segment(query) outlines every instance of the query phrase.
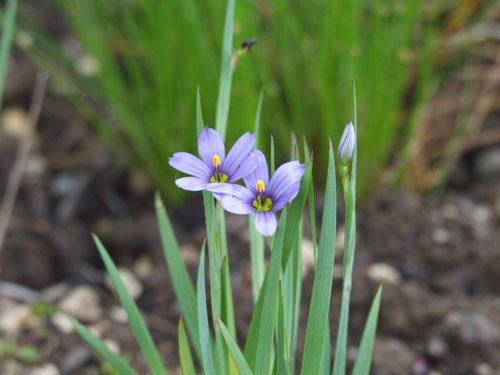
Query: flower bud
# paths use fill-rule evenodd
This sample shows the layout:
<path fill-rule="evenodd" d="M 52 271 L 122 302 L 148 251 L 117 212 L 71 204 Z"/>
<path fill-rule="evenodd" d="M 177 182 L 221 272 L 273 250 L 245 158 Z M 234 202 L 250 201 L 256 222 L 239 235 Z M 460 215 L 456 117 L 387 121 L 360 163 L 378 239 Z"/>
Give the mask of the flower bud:
<path fill-rule="evenodd" d="M 356 140 L 354 127 L 352 122 L 349 121 L 346 126 L 343 133 L 339 144 L 338 155 L 339 160 L 342 165 L 348 165 L 352 159 L 355 147 Z"/>

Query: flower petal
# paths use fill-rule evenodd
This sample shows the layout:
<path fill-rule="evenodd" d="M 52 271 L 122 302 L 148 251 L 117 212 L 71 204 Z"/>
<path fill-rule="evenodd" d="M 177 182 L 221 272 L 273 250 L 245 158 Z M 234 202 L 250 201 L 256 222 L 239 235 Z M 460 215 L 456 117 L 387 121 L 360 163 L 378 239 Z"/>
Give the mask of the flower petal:
<path fill-rule="evenodd" d="M 211 173 L 211 169 L 200 160 L 200 159 L 193 155 L 185 152 L 176 152 L 169 160 L 169 164 L 174 168 L 184 173 L 200 178 L 208 178 Z"/>
<path fill-rule="evenodd" d="M 255 222 L 256 230 L 261 234 L 265 236 L 272 236 L 275 232 L 277 228 L 277 220 L 276 216 L 274 212 L 257 212 L 255 215 Z"/>
<path fill-rule="evenodd" d="M 176 180 L 175 182 L 178 187 L 183 189 L 186 190 L 193 191 L 197 191 L 204 190 L 208 182 L 204 180 L 196 177 L 184 177 Z"/>
<path fill-rule="evenodd" d="M 230 178 L 237 169 L 240 164 L 246 159 L 253 148 L 255 143 L 255 136 L 247 132 L 240 137 L 235 143 L 229 152 L 222 167 L 222 169 Z"/>
<path fill-rule="evenodd" d="M 257 181 L 260 180 L 264 181 L 265 184 L 267 184 L 269 180 L 269 175 L 267 162 L 265 157 L 262 152 L 257 150 L 251 153 L 257 158 L 258 164 L 256 168 L 250 173 L 246 176 L 244 178 L 245 185 L 256 195 L 256 191 L 255 186 Z"/>
<path fill-rule="evenodd" d="M 294 199 L 297 195 L 300 189 L 300 182 L 296 182 L 288 186 L 288 188 L 282 192 L 282 194 L 276 199 L 273 202 L 272 210 L 275 211 L 281 210 L 286 204 Z"/>
<path fill-rule="evenodd" d="M 229 195 L 237 198 L 251 204 L 255 197 L 250 190 L 242 186 L 229 183 L 209 183 L 206 187 L 207 191 L 214 193 Z"/>
<path fill-rule="evenodd" d="M 233 196 L 228 195 L 224 195 L 220 200 L 222 208 L 227 211 L 234 214 L 245 215 L 251 214 L 255 212 L 255 210 L 249 202 Z"/>
<path fill-rule="evenodd" d="M 201 132 L 198 138 L 198 150 L 201 157 L 204 162 L 208 167 L 213 168 L 213 162 L 212 160 L 214 155 L 218 155 L 220 158 L 222 164 L 225 158 L 225 148 L 222 140 L 219 134 L 213 129 L 209 128 L 204 128 Z"/>
<path fill-rule="evenodd" d="M 229 182 L 232 183 L 241 179 L 247 176 L 257 168 L 259 163 L 258 159 L 254 153 L 250 153 L 234 172 L 235 173 L 229 174 Z"/>
<path fill-rule="evenodd" d="M 281 200 L 281 196 L 286 192 L 291 185 L 300 181 L 303 175 L 305 170 L 305 166 L 297 161 L 291 161 L 280 166 L 276 171 L 272 177 L 269 183 L 267 190 L 267 194 L 273 198 L 273 201 Z"/>

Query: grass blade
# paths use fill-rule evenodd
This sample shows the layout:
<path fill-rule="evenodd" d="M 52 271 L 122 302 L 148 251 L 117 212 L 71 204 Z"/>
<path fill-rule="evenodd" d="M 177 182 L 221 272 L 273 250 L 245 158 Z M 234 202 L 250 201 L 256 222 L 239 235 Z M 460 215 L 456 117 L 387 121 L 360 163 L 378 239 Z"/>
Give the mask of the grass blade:
<path fill-rule="evenodd" d="M 243 354 L 239 348 L 233 337 L 227 328 L 221 320 L 218 320 L 217 325 L 221 332 L 227 346 L 235 363 L 240 375 L 251 375 L 253 374 Z"/>
<path fill-rule="evenodd" d="M 221 66 L 216 116 L 216 124 L 215 128 L 218 132 L 223 140 L 225 139 L 230 102 L 231 88 L 232 74 L 233 70 L 231 66 L 233 35 L 234 9 L 234 0 L 228 0 L 223 34 Z"/>
<path fill-rule="evenodd" d="M 183 318 L 182 317 L 179 319 L 178 330 L 178 344 L 180 364 L 181 368 L 182 374 L 187 375 L 195 375 L 196 373 L 189 345 L 188 337 L 186 332 Z"/>
<path fill-rule="evenodd" d="M 14 31 L 18 2 L 17 0 L 8 0 L 6 7 L 5 14 L 3 21 L 2 35 L 1 39 L 0 50 L 0 108 L 1 108 L 3 99 L 3 95 L 5 80 L 7 69 Z"/>
<path fill-rule="evenodd" d="M 167 267 L 172 281 L 174 291 L 182 313 L 186 318 L 187 328 L 191 337 L 196 353 L 200 358 L 200 352 L 197 319 L 196 295 L 194 287 L 184 262 L 169 219 L 159 194 L 157 194 L 155 198 L 156 216 L 162 243 L 162 248 Z"/>
<path fill-rule="evenodd" d="M 284 236 L 287 220 L 287 211 L 284 210 L 279 221 L 278 230 L 273 242 L 271 257 L 263 286 L 258 298 L 257 305 L 252 318 L 245 348 L 245 356 L 251 368 L 255 370 L 255 374 L 262 374 L 267 375 L 270 373 L 271 365 L 272 345 L 278 305 L 278 283 L 281 272 L 281 262 L 283 251 Z"/>
<path fill-rule="evenodd" d="M 336 217 L 337 213 L 336 200 L 336 173 L 334 155 L 332 144 L 330 142 L 329 151 L 329 164 L 325 200 L 316 268 L 308 319 L 301 374 L 309 374 L 318 373 L 322 360 L 324 338 L 328 331 L 329 327 L 328 321 L 333 277 L 336 237 Z"/>
<path fill-rule="evenodd" d="M 120 277 L 115 265 L 105 248 L 97 236 L 94 235 L 93 238 L 102 259 L 106 267 L 108 273 L 121 304 L 127 313 L 128 321 L 133 333 L 150 368 L 153 375 L 164 375 L 168 373 L 163 365 L 159 354 L 143 319 L 135 302 L 128 292 Z"/>
<path fill-rule="evenodd" d="M 337 337 L 335 355 L 333 370 L 333 375 L 344 375 L 346 370 L 347 338 L 349 315 L 350 296 L 352 285 L 352 275 L 355 253 L 356 229 L 356 184 L 357 162 L 358 136 L 356 98 L 356 92 L 354 82 L 353 83 L 354 121 L 355 135 L 356 139 L 353 158 L 351 166 L 350 179 L 348 175 L 343 183 L 345 207 L 345 237 L 343 257 L 343 286 L 341 308 Z"/>
<path fill-rule="evenodd" d="M 200 342 L 201 352 L 202 366 L 204 374 L 209 375 L 214 375 L 216 374 L 213 355 L 212 342 L 208 322 L 205 286 L 205 264 L 204 245 L 201 253 L 197 279 L 197 291 L 198 313 L 198 322 Z"/>
<path fill-rule="evenodd" d="M 369 375 L 376 331 L 381 300 L 382 286 L 380 286 L 375 296 L 366 322 L 358 352 L 358 355 L 355 362 L 352 374 L 355 375 Z"/>
<path fill-rule="evenodd" d="M 265 245 L 263 236 L 258 233 L 255 227 L 255 218 L 253 214 L 249 218 L 250 248 L 252 283 L 252 293 L 254 302 L 256 302 L 261 288 L 264 276 L 264 255 Z M 255 119 L 254 129 L 254 133 L 256 141 L 255 145 L 255 149 L 260 149 L 260 124 L 263 95 L 263 91 L 261 91 L 258 102 Z"/>
<path fill-rule="evenodd" d="M 136 371 L 119 355 L 108 348 L 106 344 L 94 335 L 85 327 L 79 323 L 75 318 L 69 317 L 70 320 L 78 334 L 101 356 L 104 361 L 110 364 L 113 368 L 117 370 L 119 374 L 128 375 L 137 375 Z"/>

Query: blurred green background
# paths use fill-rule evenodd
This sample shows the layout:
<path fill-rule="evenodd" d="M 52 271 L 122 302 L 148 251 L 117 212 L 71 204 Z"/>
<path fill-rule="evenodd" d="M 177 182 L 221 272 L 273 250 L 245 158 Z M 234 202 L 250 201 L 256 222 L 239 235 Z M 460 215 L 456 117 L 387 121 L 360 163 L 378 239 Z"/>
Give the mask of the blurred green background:
<path fill-rule="evenodd" d="M 259 93 L 264 89 L 262 142 L 267 145 L 272 134 L 279 154 L 288 155 L 291 132 L 305 136 L 313 149 L 318 179 L 326 167 L 328 138 L 337 143 L 345 123 L 352 118 L 352 80 L 356 81 L 358 102 L 359 133 L 359 193 L 366 197 L 383 185 L 400 181 L 405 171 L 407 149 L 418 125 L 419 111 L 446 72 L 436 64 L 441 36 L 446 33 L 446 24 L 458 17 L 461 24 L 484 15 L 467 13 L 469 1 L 440 2 L 416 0 L 343 1 L 339 0 L 294 1 L 290 0 L 238 0 L 236 4 L 234 47 L 235 53 L 245 39 L 257 39 L 257 44 L 247 53 L 241 55 L 235 64 L 227 140 L 230 145 L 243 132 L 252 130 Z M 214 126 L 225 2 L 218 0 L 197 1 L 183 0 L 158 1 L 154 0 L 49 0 L 43 6 L 57 9 L 61 13 L 60 28 L 49 28 L 34 16 L 29 6 L 21 6 L 19 25 L 35 42 L 23 47 L 31 57 L 52 73 L 55 82 L 87 116 L 98 132 L 124 156 L 147 171 L 170 203 L 177 202 L 183 194 L 172 184 L 176 174 L 167 164 L 168 157 L 176 151 L 196 152 L 195 119 L 195 89 L 200 86 L 205 120 L 208 126 Z M 61 35 L 67 36 L 67 26 L 77 43 L 66 49 Z M 392 173 L 386 173 L 390 163 Z"/>

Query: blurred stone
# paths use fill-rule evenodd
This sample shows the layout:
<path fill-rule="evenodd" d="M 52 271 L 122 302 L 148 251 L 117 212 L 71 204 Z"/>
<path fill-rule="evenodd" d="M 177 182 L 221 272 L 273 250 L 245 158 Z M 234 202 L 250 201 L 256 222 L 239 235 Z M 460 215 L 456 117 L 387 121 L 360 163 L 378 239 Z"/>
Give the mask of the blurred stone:
<path fill-rule="evenodd" d="M 151 257 L 145 255 L 141 255 L 134 263 L 133 269 L 135 274 L 140 278 L 144 280 L 149 278 L 152 274 L 154 270 L 154 266 Z"/>
<path fill-rule="evenodd" d="M 198 265 L 199 254 L 199 250 L 196 248 L 191 244 L 184 244 L 186 245 L 182 245 L 180 251 L 181 251 L 181 255 L 184 261 L 187 265 L 191 265 L 195 266 Z"/>
<path fill-rule="evenodd" d="M 492 375 L 495 373 L 493 369 L 489 364 L 485 363 L 482 363 L 476 366 L 476 371 L 477 375 Z"/>
<path fill-rule="evenodd" d="M 482 178 L 489 178 L 493 176 L 500 175 L 500 146 L 495 146 L 482 149 L 476 152 L 474 156 L 473 164 L 472 164 L 474 173 L 477 177 Z"/>
<path fill-rule="evenodd" d="M 463 312 L 451 311 L 446 317 L 444 323 L 444 328 L 449 338 L 457 338 L 465 345 L 473 347 L 484 347 L 493 343 L 499 336 L 498 330 L 489 319 L 479 312 Z"/>
<path fill-rule="evenodd" d="M 121 266 L 118 270 L 119 275 L 128 292 L 132 297 L 132 298 L 136 299 L 142 295 L 143 291 L 143 286 L 139 280 L 129 269 Z M 111 281 L 108 276 L 106 279 L 106 283 L 111 290 L 112 288 Z"/>
<path fill-rule="evenodd" d="M 60 373 L 58 369 L 55 365 L 51 363 L 47 363 L 39 367 L 36 367 L 29 370 L 24 374 L 29 375 L 59 375 Z"/>
<path fill-rule="evenodd" d="M 410 348 L 401 341 L 394 338 L 386 338 L 380 337 L 377 338 L 374 346 L 373 359 L 373 373 L 391 375 L 410 374 L 412 370 L 414 361 L 414 355 Z"/>
<path fill-rule="evenodd" d="M 433 241 L 436 243 L 441 245 L 449 243 L 450 239 L 450 235 L 448 230 L 444 228 L 440 227 L 436 227 L 433 231 L 431 236 Z"/>
<path fill-rule="evenodd" d="M 21 140 L 26 138 L 31 135 L 30 123 L 28 115 L 22 108 L 14 107 L 5 109 L 1 115 L 0 120 L 2 124 L 3 129 L 6 134 L 16 139 Z"/>
<path fill-rule="evenodd" d="M 103 341 L 107 346 L 109 350 L 115 353 L 120 354 L 121 350 L 119 345 L 115 340 L 109 339 L 104 339 Z"/>
<path fill-rule="evenodd" d="M 442 358 L 446 355 L 448 351 L 448 347 L 446 343 L 442 338 L 438 337 L 433 337 L 429 342 L 427 346 L 427 353 L 434 358 L 438 358 L 436 359 Z"/>
<path fill-rule="evenodd" d="M 69 288 L 67 284 L 63 283 L 59 283 L 50 286 L 44 289 L 40 292 L 40 300 L 41 300 L 46 303 L 53 303 L 62 298 L 67 292 Z"/>
<path fill-rule="evenodd" d="M 149 177 L 145 171 L 138 169 L 133 169 L 129 175 L 129 184 L 133 192 L 138 195 L 143 195 L 150 192 L 152 189 L 151 181 Z"/>
<path fill-rule="evenodd" d="M 388 264 L 384 263 L 376 263 L 369 266 L 367 272 L 368 277 L 373 281 L 377 283 L 384 283 L 396 285 L 401 282 L 401 276 L 398 270 L 392 266 Z"/>
<path fill-rule="evenodd" d="M 96 292 L 91 288 L 87 286 L 79 286 L 72 290 L 59 304 L 60 308 L 77 319 L 86 322 L 93 322 L 102 317 L 102 309 L 99 303 L 99 298 Z"/>
<path fill-rule="evenodd" d="M 72 323 L 66 314 L 60 312 L 56 312 L 51 318 L 51 321 L 53 325 L 57 327 L 62 333 L 68 334 L 73 332 L 74 328 Z"/>
<path fill-rule="evenodd" d="M 314 257 L 314 244 L 311 239 L 304 238 L 302 244 L 302 278 L 305 278 L 314 267 L 315 266 Z"/>
<path fill-rule="evenodd" d="M 96 75 L 99 71 L 99 65 L 97 60 L 93 56 L 85 54 L 76 59 L 75 65 L 76 69 L 82 76 L 88 77 L 92 77 Z"/>
<path fill-rule="evenodd" d="M 47 170 L 47 161 L 42 155 L 38 154 L 30 155 L 27 161 L 25 169 L 25 173 L 27 177 L 38 178 L 44 175 Z"/>
<path fill-rule="evenodd" d="M 87 362 L 92 356 L 92 354 L 89 349 L 85 346 L 80 346 L 74 349 L 73 349 L 65 356 L 63 361 L 61 365 L 61 372 L 65 374 L 69 374 L 74 373 L 76 369 L 77 369 Z"/>
<path fill-rule="evenodd" d="M 127 323 L 128 319 L 128 317 L 126 311 L 120 306 L 113 306 L 110 310 L 109 315 L 110 313 L 110 318 L 117 322 L 122 323 Z"/>
<path fill-rule="evenodd" d="M 0 308 L 0 332 L 9 335 L 16 335 L 22 328 L 26 324 L 30 317 L 31 313 L 31 307 L 28 305 L 15 303 L 15 302 L 2 301 Z"/>

